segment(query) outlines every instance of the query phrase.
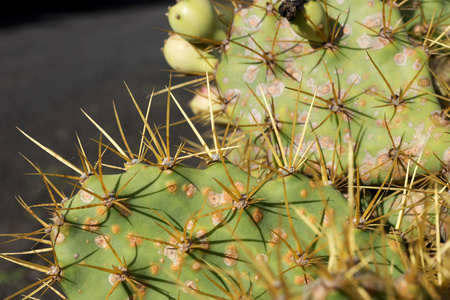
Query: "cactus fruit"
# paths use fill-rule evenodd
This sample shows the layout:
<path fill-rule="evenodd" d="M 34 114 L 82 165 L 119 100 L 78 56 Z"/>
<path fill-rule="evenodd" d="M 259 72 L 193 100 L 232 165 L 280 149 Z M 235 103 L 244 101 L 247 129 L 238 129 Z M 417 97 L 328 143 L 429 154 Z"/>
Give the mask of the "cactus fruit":
<path fill-rule="evenodd" d="M 450 284 L 450 264 L 448 260 L 448 215 L 450 146 L 446 140 L 450 125 L 447 109 L 442 107 L 450 92 L 446 76 L 431 66 L 436 57 L 448 55 L 448 6 L 442 1 L 433 6 L 423 1 L 340 0 L 231 1 L 234 11 L 222 13 L 228 6 L 206 0 L 181 0 L 169 10 L 168 16 L 172 30 L 163 50 L 167 63 L 178 72 L 206 76 L 192 81 L 196 95 L 190 105 L 197 118 L 189 118 L 174 95 L 172 86 L 158 93 L 167 92 L 167 101 L 173 100 L 200 141 L 201 150 L 195 151 L 182 144 L 171 154 L 168 106 L 165 142 L 158 128 L 154 128 L 133 97 L 133 104 L 144 124 L 139 152 L 134 154 L 129 147 L 116 112 L 116 118 L 126 150 L 85 113 L 101 132 L 95 162 L 88 159 L 81 144 L 78 150 L 82 167 L 77 167 L 24 133 L 33 142 L 74 170 L 78 175 L 56 175 L 76 181 L 70 183 L 75 191 L 68 199 L 51 181 L 51 176 L 30 161 L 47 189 L 52 202 L 30 207 L 18 196 L 18 201 L 44 228 L 29 233 L 0 235 L 10 242 L 20 239 L 36 241 L 37 245 L 30 251 L 0 254 L 1 258 L 45 274 L 42 278 L 6 299 L 25 294 L 28 299 L 50 289 L 63 299 L 312 299 L 444 299 Z M 124 164 L 106 175 L 104 154 L 108 150 L 124 160 Z M 211 146 L 192 121 L 197 119 L 210 122 L 212 137 Z M 34 211 L 43 208 L 52 210 L 50 222 L 43 220 Z M 30 262 L 18 256 L 37 253 L 44 264 Z M 188 159 L 201 160 L 200 169 L 180 164 Z M 419 7 L 428 12 L 406 11 L 404 7 Z M 442 10 L 437 18 L 429 11 L 437 7 Z M 53 286 L 58 281 L 62 291 Z"/>
<path fill-rule="evenodd" d="M 164 42 L 163 53 L 165 58 L 169 65 L 175 70 L 181 70 L 185 72 L 197 73 L 201 73 L 206 71 L 211 72 L 219 61 L 214 56 L 214 55 L 206 51 L 201 46 L 192 44 L 177 34 L 173 34 Z"/>
<path fill-rule="evenodd" d="M 212 3 L 208 0 L 180 0 L 177 4 L 169 8 L 168 14 L 167 14 L 170 25 L 175 31 L 183 35 L 183 37 L 192 42 L 202 42 L 202 40 L 217 41 L 222 41 L 226 36 L 226 32 L 224 26 L 220 21 Z"/>
<path fill-rule="evenodd" d="M 200 115 L 209 116 L 209 110 L 210 110 L 209 106 L 210 100 L 212 105 L 211 109 L 218 115 L 215 118 L 215 124 L 227 125 L 228 120 L 225 116 L 217 114 L 218 112 L 222 111 L 223 107 L 222 103 L 219 98 L 217 88 L 212 85 L 209 90 L 206 86 L 203 86 L 198 89 L 195 96 L 191 100 L 189 103 L 191 111 L 196 115 Z"/>
<path fill-rule="evenodd" d="M 319 1 L 283 1 L 278 10 L 281 16 L 285 17 L 290 23 L 291 27 L 295 33 L 309 41 L 323 43 L 328 41 L 329 36 L 327 15 Z"/>

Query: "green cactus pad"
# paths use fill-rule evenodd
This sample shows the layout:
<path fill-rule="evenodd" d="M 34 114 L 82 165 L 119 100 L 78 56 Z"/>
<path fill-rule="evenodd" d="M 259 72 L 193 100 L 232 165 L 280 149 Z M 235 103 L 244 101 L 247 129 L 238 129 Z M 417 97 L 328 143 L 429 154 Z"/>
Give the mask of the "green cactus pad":
<path fill-rule="evenodd" d="M 449 124 L 434 93 L 431 76 L 426 66 L 428 59 L 424 49 L 412 47 L 405 30 L 401 26 L 401 15 L 395 7 L 391 9 L 386 5 L 383 13 L 383 2 L 371 1 L 328 1 L 327 13 L 334 22 L 329 24 L 334 30 L 326 44 L 320 45 L 310 44 L 295 33 L 286 19 L 280 17 L 276 11 L 268 11 L 262 7 L 262 2 L 250 7 L 243 8 L 236 13 L 228 45 L 217 68 L 217 84 L 228 107 L 226 111 L 230 118 L 244 130 L 265 149 L 269 161 L 273 151 L 264 145 L 261 129 L 270 130 L 267 126 L 255 124 L 270 123 L 267 112 L 269 108 L 264 104 L 263 95 L 270 103 L 285 146 L 288 152 L 293 123 L 295 127 L 294 148 L 300 147 L 305 151 L 310 144 L 314 144 L 310 150 L 317 153 L 317 139 L 327 168 L 334 173 L 346 172 L 348 159 L 348 143 L 352 142 L 355 153 L 355 163 L 359 168 L 362 180 L 367 183 L 381 183 L 390 173 L 397 181 L 406 174 L 408 156 L 417 161 L 421 155 L 420 163 L 432 173 L 441 169 L 441 161 L 448 161 L 448 144 L 443 140 Z M 314 94 L 316 95 L 306 135 L 302 145 L 298 145 L 309 108 Z M 383 26 L 389 16 L 389 24 Z"/>
<path fill-rule="evenodd" d="M 58 263 L 62 270 L 61 286 L 71 299 L 90 297 L 103 300 L 111 291 L 110 299 L 123 299 L 139 292 L 144 299 L 190 298 L 193 294 L 226 296 L 226 290 L 233 294 L 233 277 L 247 289 L 251 289 L 251 296 L 269 300 L 271 294 L 278 292 L 266 282 L 269 270 L 275 273 L 283 271 L 283 280 L 289 286 L 296 287 L 307 278 L 315 278 L 318 266 L 326 263 L 329 255 L 327 231 L 332 230 L 339 234 L 346 222 L 348 209 L 346 200 L 338 191 L 330 187 L 322 186 L 302 175 L 292 175 L 259 182 L 229 163 L 217 163 L 210 165 L 205 171 L 179 166 L 162 172 L 159 168 L 140 164 L 130 167 L 125 173 L 117 175 L 92 176 L 83 184 L 78 193 L 63 205 L 65 225 L 52 229 Z M 372 257 L 374 252 L 379 252 L 369 264 L 379 268 L 383 264 L 401 269 L 399 257 L 393 254 L 383 256 L 379 242 L 373 242 L 365 232 L 358 231 L 356 239 L 359 251 L 364 255 Z M 108 200 L 100 200 L 98 196 L 103 195 L 105 188 L 113 195 L 115 191 L 120 191 L 120 195 L 103 197 Z M 297 248 L 296 241 L 304 248 L 301 254 Z M 228 176 L 234 181 L 232 187 Z"/>

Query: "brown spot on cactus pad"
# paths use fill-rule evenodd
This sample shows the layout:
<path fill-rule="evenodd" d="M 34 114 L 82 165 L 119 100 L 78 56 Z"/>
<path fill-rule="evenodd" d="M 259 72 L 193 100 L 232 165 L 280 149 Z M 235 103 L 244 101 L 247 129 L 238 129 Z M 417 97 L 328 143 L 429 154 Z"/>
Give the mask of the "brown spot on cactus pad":
<path fill-rule="evenodd" d="M 166 187 L 167 191 L 171 194 L 176 194 L 178 191 L 178 183 L 174 180 L 170 180 L 166 182 Z"/>
<path fill-rule="evenodd" d="M 232 244 L 228 246 L 224 254 L 225 254 L 225 258 L 224 256 L 223 260 L 225 264 L 225 265 L 230 266 L 230 267 L 236 265 L 236 264 L 238 261 L 238 254 L 237 249 L 235 245 Z"/>

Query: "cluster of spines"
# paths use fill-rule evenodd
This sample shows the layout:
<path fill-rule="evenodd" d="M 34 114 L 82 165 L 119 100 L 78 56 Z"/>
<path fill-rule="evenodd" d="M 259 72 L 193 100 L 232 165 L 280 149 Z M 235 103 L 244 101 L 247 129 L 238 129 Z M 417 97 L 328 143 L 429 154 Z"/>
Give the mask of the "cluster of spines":
<path fill-rule="evenodd" d="M 16 296 L 30 290 L 28 297 L 50 289 L 60 296 L 65 297 L 51 285 L 64 279 L 64 269 L 60 268 L 54 246 L 63 238 L 60 234 L 60 228 L 64 226 L 80 226 L 76 224 L 67 223 L 65 215 L 72 210 L 87 210 L 95 207 L 105 215 L 109 209 L 114 209 L 125 217 L 131 213 L 130 207 L 127 203 L 128 197 L 121 198 L 120 194 L 140 171 L 136 172 L 118 187 L 117 192 L 110 191 L 103 182 L 103 164 L 102 157 L 106 148 L 124 158 L 128 170 L 134 159 L 145 161 L 140 155 L 126 154 L 120 147 L 97 123 L 93 122 L 116 148 L 113 149 L 103 143 L 101 136 L 98 142 L 98 156 L 95 164 L 90 163 L 85 156 L 80 143 L 79 153 L 82 160 L 83 170 L 76 167 L 33 139 L 31 140 L 78 172 L 79 176 L 68 177 L 77 180 L 79 184 L 73 184 L 86 198 L 98 198 L 97 204 L 86 204 L 82 206 L 73 208 L 64 208 L 62 204 L 58 203 L 53 195 L 55 191 L 64 203 L 68 199 L 51 182 L 47 176 L 56 174 L 44 174 L 37 165 L 32 164 L 44 181 L 52 200 L 51 204 L 42 206 L 53 207 L 52 225 L 37 217 L 32 208 L 28 207 L 22 199 L 18 198 L 22 206 L 43 225 L 45 229 L 26 234 L 6 235 L 18 239 L 30 239 L 36 235 L 41 237 L 32 239 L 51 247 L 36 252 L 46 251 L 54 254 L 54 262 L 46 260 L 51 266 L 41 266 L 16 258 L 12 255 L 2 254 L 2 258 L 45 273 L 47 277 L 11 296 Z M 358 186 L 355 194 L 349 196 L 350 201 L 356 205 L 356 210 L 353 217 L 355 229 L 342 233 L 346 238 L 342 239 L 336 238 L 340 233 L 323 235 L 322 230 L 301 214 L 295 217 L 300 217 L 324 240 L 323 244 L 333 248 L 329 264 L 319 268 L 324 268 L 320 273 L 322 279 L 317 279 L 317 284 L 311 286 L 311 290 L 304 293 L 316 293 L 315 290 L 330 289 L 319 284 L 323 279 L 338 285 L 330 290 L 345 292 L 349 283 L 338 280 L 339 276 L 347 276 L 368 265 L 368 257 L 360 257 L 360 242 L 355 243 L 355 239 L 362 238 L 353 232 L 370 228 L 383 231 L 380 227 L 380 219 L 385 218 L 391 214 L 401 212 L 408 207 L 403 206 L 399 209 L 388 212 L 385 216 L 374 217 L 373 211 L 379 206 L 383 187 L 379 189 L 377 194 L 366 208 L 362 208 L 363 204 L 362 193 L 366 190 Z M 122 285 L 127 285 L 138 298 L 143 297 L 148 284 L 133 273 L 124 258 L 120 256 L 120 250 L 113 247 L 105 235 L 97 233 L 96 240 L 98 244 L 110 249 L 116 261 L 112 263 L 112 267 L 85 265 L 84 268 L 89 268 L 109 274 L 111 288 L 107 294 L 107 298 L 113 296 L 116 289 Z M 223 156 L 222 148 L 218 147 L 219 160 L 217 164 L 222 164 L 228 180 L 222 181 L 216 180 L 217 184 L 232 197 L 232 204 L 229 209 L 238 210 L 238 220 L 242 218 L 244 209 L 264 199 L 254 199 L 252 194 L 256 192 L 271 176 L 267 176 L 251 191 L 245 191 L 240 190 L 228 171 Z M 276 251 L 276 260 L 283 260 L 280 250 L 282 244 L 288 248 L 293 255 L 293 261 L 299 262 L 300 266 L 312 264 L 321 266 L 320 259 L 314 262 L 314 253 L 308 253 L 309 247 L 318 241 L 313 240 L 309 246 L 302 245 L 297 232 L 300 228 L 295 228 L 290 220 L 290 231 L 294 238 L 294 244 L 289 244 L 284 238 L 282 233 L 273 230 L 273 236 L 277 238 L 280 244 Z M 218 269 L 215 265 L 209 265 L 210 271 L 214 272 L 219 279 L 226 282 L 230 290 L 225 289 L 211 277 L 211 283 L 224 292 L 224 296 L 234 300 L 236 295 L 251 297 L 251 289 L 244 288 L 244 279 L 239 279 L 235 284 L 230 278 L 243 276 L 235 270 L 231 272 Z M 300 295 L 297 290 L 283 284 L 284 275 L 288 270 L 273 270 L 269 268 L 261 273 L 264 284 L 272 296 L 284 294 L 289 295 L 290 299 L 298 299 Z M 192 236 L 188 236 L 186 230 L 179 231 L 169 220 L 156 211 L 152 210 L 161 222 L 158 226 L 163 227 L 172 232 L 174 241 L 173 246 L 178 250 L 183 248 L 187 252 L 196 245 L 186 241 L 192 241 Z M 209 294 L 195 289 L 195 283 L 187 284 L 180 282 L 175 276 L 173 284 L 178 284 L 186 291 L 193 288 L 189 293 L 196 293 L 200 297 L 210 297 L 214 299 L 226 299 L 221 296 Z M 167 147 L 162 145 L 158 131 L 152 129 L 151 137 L 144 144 L 153 143 L 150 152 Z M 89 176 L 96 178 L 104 194 L 99 195 L 84 187 L 84 183 L 88 180 Z M 268 168 L 268 172 L 283 177 L 295 176 L 295 172 L 284 169 L 280 170 L 274 170 L 265 165 L 261 168 Z M 130 237 L 136 243 L 147 241 L 164 244 L 168 242 L 148 237 L 137 235 Z M 240 248 L 246 249 L 245 238 L 236 232 L 236 227 L 229 229 L 230 233 L 235 235 Z M 163 173 L 175 167 L 178 161 L 174 160 L 174 164 L 169 166 L 161 159 L 155 164 Z M 349 260 L 354 262 L 346 267 L 347 275 L 339 271 L 339 266 L 346 263 L 342 253 L 347 253 Z M 286 193 L 285 180 L 282 179 L 287 218 L 291 220 L 290 211 Z M 84 226 L 84 230 L 95 233 L 100 224 L 93 222 Z M 356 281 L 357 292 L 364 294 L 364 283 Z M 298 278 L 299 282 L 310 283 L 313 278 L 305 275 L 305 278 Z M 278 277 L 282 275 L 278 286 L 274 286 L 273 279 Z M 410 192 L 406 182 L 402 191 L 406 194 Z M 376 276 L 369 271 L 362 271 L 365 276 Z M 311 180 L 312 183 L 320 185 L 322 180 Z M 402 217 L 399 215 L 397 223 L 402 225 Z M 208 147 L 205 152 L 214 156 Z M 145 127 L 149 126 L 144 115 Z M 420 249 L 420 254 L 425 256 L 424 250 Z M 398 233 L 398 239 L 403 240 L 402 236 Z M 29 251 L 15 254 L 29 254 Z M 159 152 L 160 159 L 165 153 Z M 403 257 L 405 265 L 408 258 Z M 354 192 L 352 186 L 348 192 Z M 373 244 L 373 240 L 368 240 L 369 244 Z M 234 257 L 230 253 L 230 261 Z M 398 225 L 394 228 L 399 231 Z M 195 215 L 190 218 L 195 220 Z M 52 238 L 48 239 L 50 234 Z"/>

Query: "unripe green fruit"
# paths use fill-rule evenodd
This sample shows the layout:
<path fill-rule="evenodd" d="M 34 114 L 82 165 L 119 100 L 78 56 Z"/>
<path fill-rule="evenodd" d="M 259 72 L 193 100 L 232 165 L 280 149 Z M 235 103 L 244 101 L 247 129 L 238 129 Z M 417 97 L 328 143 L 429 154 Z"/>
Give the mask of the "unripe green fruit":
<path fill-rule="evenodd" d="M 205 71 L 212 72 L 215 66 L 218 62 L 218 59 L 214 57 L 211 53 L 206 52 L 200 47 L 190 43 L 180 36 L 176 34 L 172 34 L 165 42 L 163 49 L 164 56 L 168 64 L 175 70 L 185 72 L 199 72 L 204 73 Z"/>
<path fill-rule="evenodd" d="M 206 86 L 204 86 L 199 89 L 197 94 L 193 97 L 189 103 L 190 108 L 195 115 L 204 115 L 206 116 L 210 114 L 210 102 L 208 98 L 208 90 Z M 224 109 L 218 97 L 219 93 L 216 86 L 211 86 L 211 95 L 212 109 L 215 114 Z M 226 125 L 228 124 L 229 120 L 225 115 L 219 115 L 214 118 L 215 124 L 219 124 Z"/>
<path fill-rule="evenodd" d="M 203 43 L 207 41 L 201 39 L 213 40 L 220 42 L 226 38 L 226 33 L 216 13 L 212 4 L 209 0 L 181 0 L 175 5 L 169 8 L 168 17 L 170 25 L 175 32 L 183 36 L 187 40 L 191 42 Z"/>
<path fill-rule="evenodd" d="M 319 2 L 315 1 L 309 1 L 303 8 L 302 10 L 297 12 L 296 16 L 294 18 L 290 23 L 292 28 L 297 34 L 306 39 L 310 41 L 323 43 L 327 41 L 329 35 L 327 23 L 327 15 L 322 6 Z"/>

